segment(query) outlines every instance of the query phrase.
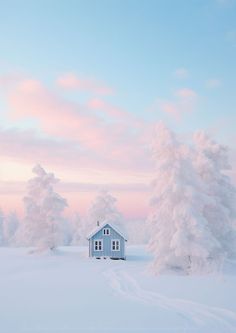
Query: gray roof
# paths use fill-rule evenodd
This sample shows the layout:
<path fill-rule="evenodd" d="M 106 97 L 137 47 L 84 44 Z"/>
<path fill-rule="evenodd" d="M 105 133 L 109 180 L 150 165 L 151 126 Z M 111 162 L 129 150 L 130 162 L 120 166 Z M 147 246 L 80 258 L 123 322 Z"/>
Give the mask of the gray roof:
<path fill-rule="evenodd" d="M 120 231 L 120 229 L 114 225 L 115 224 L 108 222 L 110 221 L 105 221 L 100 225 L 96 227 L 96 228 L 91 231 L 91 232 L 87 237 L 88 241 L 90 239 L 103 228 L 107 225 L 108 225 L 112 228 L 121 236 L 125 239 L 126 242 L 128 240 L 125 234 L 123 233 L 125 232 Z"/>

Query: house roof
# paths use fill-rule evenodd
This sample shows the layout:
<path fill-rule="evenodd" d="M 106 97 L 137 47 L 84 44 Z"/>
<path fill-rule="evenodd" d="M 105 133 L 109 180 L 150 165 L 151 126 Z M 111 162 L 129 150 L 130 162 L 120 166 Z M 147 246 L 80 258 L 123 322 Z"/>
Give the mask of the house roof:
<path fill-rule="evenodd" d="M 112 228 L 121 236 L 125 239 L 126 242 L 127 240 L 127 239 L 126 235 L 117 228 L 114 224 L 109 222 L 110 221 L 105 221 L 100 225 L 98 226 L 93 230 L 92 231 L 87 237 L 88 241 L 90 239 L 103 228 L 107 225 L 108 225 Z"/>

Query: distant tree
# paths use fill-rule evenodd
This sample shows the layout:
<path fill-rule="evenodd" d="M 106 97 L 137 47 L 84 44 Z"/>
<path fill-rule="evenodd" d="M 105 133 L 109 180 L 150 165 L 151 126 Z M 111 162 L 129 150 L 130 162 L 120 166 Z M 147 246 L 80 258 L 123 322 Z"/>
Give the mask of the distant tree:
<path fill-rule="evenodd" d="M 226 172 L 231 169 L 228 157 L 228 149 L 227 147 L 217 143 L 213 140 L 203 131 L 197 131 L 194 136 L 195 149 L 196 153 L 194 154 L 195 160 L 195 167 L 206 187 L 207 194 L 210 196 L 211 200 L 205 204 L 203 213 L 209 224 L 211 231 L 220 244 L 227 257 L 231 257 L 236 255 L 236 233 L 235 229 L 236 211 L 236 189 L 227 175 Z"/>
<path fill-rule="evenodd" d="M 54 174 L 46 172 L 40 165 L 36 165 L 32 170 L 36 177 L 28 181 L 28 195 L 24 198 L 25 210 L 26 213 L 25 218 L 24 236 L 28 246 L 35 246 L 41 249 L 53 249 L 58 245 L 60 237 L 60 225 L 63 221 L 62 217 L 62 213 L 67 204 L 66 200 L 54 191 L 54 185 L 58 183 L 59 180 L 55 178 Z"/>
<path fill-rule="evenodd" d="M 95 199 L 90 206 L 87 218 L 87 231 L 91 231 L 91 229 L 96 227 L 98 220 L 101 224 L 105 221 L 109 221 L 110 223 L 114 223 L 117 227 L 122 226 L 122 216 L 120 212 L 118 210 L 116 206 L 117 199 L 110 194 L 107 190 L 103 189 L 98 193 L 98 194 Z"/>
<path fill-rule="evenodd" d="M 66 246 L 70 245 L 71 239 L 70 221 L 66 218 L 64 218 L 62 217 L 57 225 L 57 240 L 58 246 Z"/>
<path fill-rule="evenodd" d="M 70 227 L 71 236 L 71 240 L 70 245 L 85 245 L 87 244 L 86 235 L 87 237 L 86 223 L 85 219 L 82 219 L 79 214 L 80 213 L 76 212 L 71 220 Z"/>
<path fill-rule="evenodd" d="M 1 247 L 4 243 L 4 233 L 3 229 L 4 219 L 4 215 L 2 210 L 0 208 L 0 245 Z"/>
<path fill-rule="evenodd" d="M 155 163 L 155 178 L 152 184 L 153 194 L 151 201 L 151 212 L 148 219 L 151 237 L 149 244 L 149 249 L 154 253 L 154 260 L 152 268 L 155 273 L 170 269 L 177 269 L 189 273 L 197 269 L 206 269 L 209 264 L 216 259 L 221 249 L 220 245 L 211 232 L 203 212 L 205 204 L 209 199 L 205 192 L 204 185 L 194 168 L 192 162 L 192 154 L 188 146 L 181 144 L 173 133 L 160 122 L 155 129 L 155 136 L 153 141 L 152 150 L 153 159 Z"/>
<path fill-rule="evenodd" d="M 16 212 L 12 211 L 7 215 L 6 216 L 4 220 L 4 241 L 5 245 L 6 245 L 10 246 L 15 245 L 15 239 L 16 233 L 18 229 L 19 225 L 19 220 L 17 215 Z"/>

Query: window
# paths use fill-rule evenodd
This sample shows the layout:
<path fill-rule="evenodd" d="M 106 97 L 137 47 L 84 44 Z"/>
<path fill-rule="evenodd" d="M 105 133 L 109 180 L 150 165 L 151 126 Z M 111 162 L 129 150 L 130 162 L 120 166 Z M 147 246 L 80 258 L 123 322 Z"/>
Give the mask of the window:
<path fill-rule="evenodd" d="M 112 240 L 111 245 L 111 250 L 114 251 L 120 251 L 120 240 Z"/>
<path fill-rule="evenodd" d="M 103 231 L 103 235 L 110 235 L 110 228 L 104 228 Z"/>
<path fill-rule="evenodd" d="M 94 240 L 94 251 L 102 251 L 103 249 L 103 244 L 102 240 Z"/>

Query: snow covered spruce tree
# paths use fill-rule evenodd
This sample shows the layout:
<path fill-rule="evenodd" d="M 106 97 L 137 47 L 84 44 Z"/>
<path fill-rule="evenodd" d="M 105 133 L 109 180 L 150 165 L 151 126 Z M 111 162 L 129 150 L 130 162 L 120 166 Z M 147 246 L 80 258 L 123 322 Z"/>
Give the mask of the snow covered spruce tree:
<path fill-rule="evenodd" d="M 32 170 L 36 177 L 28 181 L 28 194 L 24 199 L 26 215 L 25 218 L 25 222 L 24 235 L 27 245 L 36 247 L 42 250 L 49 249 L 53 250 L 58 244 L 58 239 L 60 239 L 60 224 L 63 220 L 61 215 L 67 204 L 66 200 L 54 191 L 53 187 L 59 180 L 55 178 L 54 174 L 46 172 L 40 165 L 36 165 Z"/>
<path fill-rule="evenodd" d="M 195 271 L 206 270 L 208 265 L 215 261 L 221 250 L 220 244 L 212 234 L 207 221 L 204 215 L 204 210 L 205 204 L 209 199 L 205 192 L 204 184 L 192 165 L 192 154 L 188 146 L 181 144 L 173 133 L 160 122 L 155 129 L 155 136 L 153 141 L 152 150 L 153 159 L 155 163 L 155 178 L 152 184 L 153 194 L 151 201 L 151 210 L 148 220 L 151 235 L 149 245 L 149 249 L 154 253 L 154 260 L 152 266 L 152 270 L 157 273 L 167 270 L 176 270 L 191 274 Z"/>
<path fill-rule="evenodd" d="M 207 194 L 212 198 L 210 202 L 206 203 L 203 213 L 209 224 L 210 229 L 214 236 L 220 243 L 224 252 L 227 257 L 231 257 L 236 256 L 236 231 L 235 227 L 236 215 L 236 190 L 229 177 L 224 173 L 231 169 L 228 159 L 228 148 L 213 141 L 204 131 L 197 131 L 194 136 L 194 140 L 196 152 L 195 157 L 195 166 L 198 173 L 206 186 Z"/>
<path fill-rule="evenodd" d="M 103 189 L 99 191 L 99 192 L 95 199 L 92 203 L 89 209 L 87 219 L 87 231 L 91 231 L 91 228 L 97 227 L 96 226 L 98 220 L 101 224 L 102 223 L 107 220 L 111 223 L 114 223 L 117 227 L 122 226 L 122 216 L 120 212 L 118 210 L 116 206 L 117 199 L 110 194 L 107 190 Z"/>

